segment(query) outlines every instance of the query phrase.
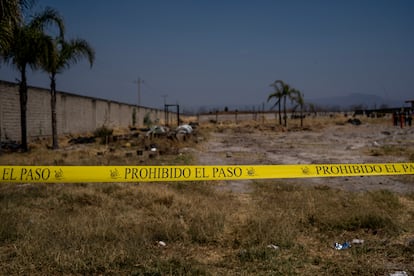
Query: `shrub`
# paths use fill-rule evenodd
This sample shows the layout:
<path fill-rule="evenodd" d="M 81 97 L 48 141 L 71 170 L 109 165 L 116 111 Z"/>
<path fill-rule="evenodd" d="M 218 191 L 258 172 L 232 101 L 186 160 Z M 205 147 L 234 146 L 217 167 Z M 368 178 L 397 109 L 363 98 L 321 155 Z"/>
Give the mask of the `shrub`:
<path fill-rule="evenodd" d="M 98 128 L 94 131 L 94 136 L 100 138 L 102 143 L 106 143 L 108 139 L 113 133 L 113 129 L 111 129 L 103 125 L 102 127 Z"/>
<path fill-rule="evenodd" d="M 150 128 L 153 124 L 152 119 L 151 121 L 150 113 L 146 113 L 143 119 L 143 123 L 146 127 Z"/>

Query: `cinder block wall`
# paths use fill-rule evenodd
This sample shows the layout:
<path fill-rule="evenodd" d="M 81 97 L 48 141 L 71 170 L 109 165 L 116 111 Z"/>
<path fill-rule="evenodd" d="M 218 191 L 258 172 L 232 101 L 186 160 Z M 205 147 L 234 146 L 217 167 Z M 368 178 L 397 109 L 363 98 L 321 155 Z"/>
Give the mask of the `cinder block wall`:
<path fill-rule="evenodd" d="M 18 88 L 17 90 L 16 86 L 9 83 L 0 83 L 0 139 L 15 139 L 20 139 L 20 110 Z"/>
<path fill-rule="evenodd" d="M 158 119 L 160 123 L 163 123 L 165 116 L 163 110 L 144 107 L 140 107 L 123 103 L 62 92 L 58 92 L 56 104 L 57 108 L 57 126 L 59 135 L 66 134 L 78 134 L 91 132 L 99 127 L 104 126 L 115 128 L 125 128 L 133 125 L 134 108 L 135 110 L 135 127 L 142 127 L 145 115 L 149 113 L 152 121 Z M 38 138 L 51 136 L 51 115 L 50 92 L 46 89 L 33 87 L 29 87 L 28 92 L 27 117 L 27 135 L 29 141 Z M 20 141 L 20 109 L 18 88 L 18 84 L 2 81 L 0 81 L 0 140 L 8 139 L 13 140 Z"/>
<path fill-rule="evenodd" d="M 277 116 L 278 116 L 276 112 L 259 112 L 243 113 L 239 113 L 235 114 L 234 112 L 230 112 L 226 113 L 219 113 L 215 114 L 215 113 L 208 114 L 198 115 L 198 122 L 202 123 L 211 121 L 224 122 L 236 122 L 252 120 L 259 121 L 264 120 L 262 119 L 269 120 L 274 120 L 278 118 Z"/>

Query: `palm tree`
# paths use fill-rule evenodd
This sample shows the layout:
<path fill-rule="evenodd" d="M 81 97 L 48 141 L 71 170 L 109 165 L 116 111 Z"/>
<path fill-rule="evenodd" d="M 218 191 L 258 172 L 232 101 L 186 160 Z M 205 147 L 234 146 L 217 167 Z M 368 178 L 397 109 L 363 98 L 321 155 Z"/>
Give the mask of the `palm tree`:
<path fill-rule="evenodd" d="M 23 10 L 30 8 L 33 4 L 33 0 L 0 0 L 0 21 L 6 18 L 10 19 L 14 21 L 20 21 L 22 18 L 22 14 Z"/>
<path fill-rule="evenodd" d="M 4 55 L 6 50 L 10 45 L 12 38 L 12 31 L 13 27 L 17 25 L 23 21 L 23 12 L 31 7 L 33 3 L 33 0 L 0 0 L 0 52 L 2 56 Z"/>
<path fill-rule="evenodd" d="M 86 57 L 92 67 L 95 57 L 94 51 L 91 47 L 85 40 L 77 39 L 66 41 L 61 37 L 59 37 L 53 41 L 53 45 L 47 57 L 42 62 L 42 68 L 49 73 L 51 82 L 50 85 L 51 99 L 52 137 L 53 149 L 58 149 L 57 121 L 56 110 L 56 75 L 69 68 L 71 64 L 76 64 L 82 57 Z"/>
<path fill-rule="evenodd" d="M 269 85 L 275 89 L 274 93 L 273 93 L 269 95 L 267 100 L 268 102 L 273 98 L 277 99 L 273 107 L 277 105 L 278 105 L 279 124 L 280 125 L 282 124 L 281 115 L 281 100 L 283 96 L 283 93 L 279 85 L 275 84 L 277 83 L 275 82 Z"/>
<path fill-rule="evenodd" d="M 21 123 L 21 144 L 23 152 L 28 150 L 27 141 L 27 121 L 26 117 L 27 109 L 27 78 L 26 74 L 27 68 L 37 69 L 41 60 L 45 59 L 45 56 L 53 46 L 51 37 L 44 33 L 44 27 L 45 27 L 51 24 L 56 24 L 62 37 L 64 30 L 63 21 L 57 12 L 50 8 L 46 8 L 42 13 L 35 15 L 31 21 L 27 23 L 23 21 L 23 19 L 17 21 L 11 25 L 11 39 L 6 47 L 2 48 L 2 55 L 7 63 L 9 63 L 20 72 L 19 90 Z"/>
<path fill-rule="evenodd" d="M 304 101 L 304 95 L 299 90 L 293 89 L 292 91 L 291 98 L 292 102 L 295 102 L 296 104 L 293 109 L 294 111 L 298 106 L 300 109 L 300 126 L 303 127 L 303 108 L 305 104 Z"/>
<path fill-rule="evenodd" d="M 286 128 L 287 124 L 287 113 L 286 104 L 287 98 L 290 98 L 294 90 L 290 85 L 281 80 L 276 80 L 271 86 L 275 88 L 275 93 L 271 94 L 268 99 L 272 97 L 276 97 L 277 98 L 277 102 L 279 105 L 279 122 L 281 125 L 280 107 L 281 101 L 283 98 L 283 110 L 284 116 L 283 114 L 284 121 L 284 125 Z M 274 95 L 276 96 L 271 96 Z"/>

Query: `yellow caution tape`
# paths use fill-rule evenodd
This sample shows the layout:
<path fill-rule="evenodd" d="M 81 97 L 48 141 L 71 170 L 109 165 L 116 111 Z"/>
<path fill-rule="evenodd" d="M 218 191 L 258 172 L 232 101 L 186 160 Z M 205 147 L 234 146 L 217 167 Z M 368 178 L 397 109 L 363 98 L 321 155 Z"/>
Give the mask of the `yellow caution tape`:
<path fill-rule="evenodd" d="M 182 166 L 0 166 L 0 182 L 5 183 L 28 183 L 37 182 L 41 183 L 74 182 L 141 182 L 164 181 L 190 181 L 223 180 L 263 179 L 276 178 L 300 178 L 323 177 L 368 176 L 391 175 L 405 175 L 414 174 L 414 163 L 383 163 L 381 164 L 311 164 L 289 165 L 228 165 L 218 166 L 210 165 L 206 166 L 202 165 Z"/>

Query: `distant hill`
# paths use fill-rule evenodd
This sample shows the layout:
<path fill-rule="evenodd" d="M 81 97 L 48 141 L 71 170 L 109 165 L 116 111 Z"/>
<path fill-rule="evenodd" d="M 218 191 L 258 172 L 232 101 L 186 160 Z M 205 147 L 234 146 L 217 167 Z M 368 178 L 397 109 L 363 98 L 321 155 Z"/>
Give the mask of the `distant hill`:
<path fill-rule="evenodd" d="M 380 96 L 360 93 L 353 93 L 347 95 L 316 98 L 308 98 L 305 93 L 305 103 L 308 104 L 312 103 L 317 107 L 325 108 L 330 110 L 347 111 L 358 109 L 396 108 L 409 105 L 404 101 L 410 99 L 410 96 L 406 99 L 400 99 L 394 100 L 386 99 Z M 237 104 L 239 105 L 231 104 L 204 105 L 187 107 L 185 106 L 181 109 L 185 113 L 191 114 L 200 113 L 204 113 L 227 110 L 232 111 L 236 110 L 241 111 L 252 111 L 267 110 L 276 110 L 276 107 L 272 107 L 274 103 L 269 103 L 264 101 L 263 104 Z M 288 99 L 286 107 L 291 108 L 291 103 Z"/>
<path fill-rule="evenodd" d="M 394 100 L 384 99 L 383 97 L 376 95 L 365 94 L 359 93 L 354 93 L 343 96 L 337 96 L 318 98 L 304 100 L 308 103 L 312 103 L 318 106 L 327 107 L 349 108 L 359 107 L 363 108 L 372 109 L 383 107 L 400 107 L 404 106 L 404 100 Z"/>

